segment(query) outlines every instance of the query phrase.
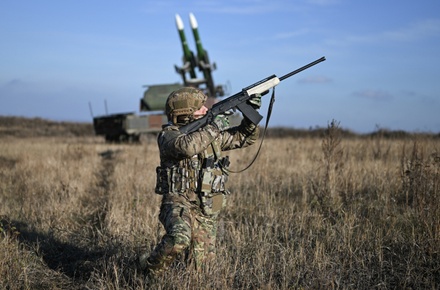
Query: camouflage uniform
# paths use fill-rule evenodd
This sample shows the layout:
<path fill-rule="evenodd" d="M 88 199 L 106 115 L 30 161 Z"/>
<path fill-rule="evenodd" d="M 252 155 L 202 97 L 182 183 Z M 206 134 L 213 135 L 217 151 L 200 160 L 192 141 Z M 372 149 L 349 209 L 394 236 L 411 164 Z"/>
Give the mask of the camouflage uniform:
<path fill-rule="evenodd" d="M 222 151 L 246 147 L 255 143 L 259 133 L 259 128 L 245 118 L 239 126 L 220 131 L 217 126 L 209 124 L 197 131 L 187 134 L 182 134 L 177 126 L 171 122 L 163 127 L 162 131 L 158 137 L 161 164 L 157 169 L 157 178 L 156 193 L 163 195 L 159 219 L 166 231 L 161 241 L 143 264 L 150 272 L 157 273 L 166 269 L 178 255 L 186 254 L 198 269 L 208 259 L 215 258 L 215 247 L 218 215 L 221 209 L 225 206 L 226 198 L 229 193 L 225 187 L 229 162 L 228 157 L 222 157 Z"/>

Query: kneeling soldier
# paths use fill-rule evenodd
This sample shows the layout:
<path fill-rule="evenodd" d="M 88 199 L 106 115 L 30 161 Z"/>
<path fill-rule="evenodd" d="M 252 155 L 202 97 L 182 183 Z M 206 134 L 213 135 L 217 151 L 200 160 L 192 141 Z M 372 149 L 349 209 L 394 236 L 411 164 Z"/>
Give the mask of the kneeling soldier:
<path fill-rule="evenodd" d="M 158 137 L 158 143 L 160 154 L 160 165 L 157 169 L 157 176 L 156 193 L 163 195 L 159 218 L 165 229 L 166 233 L 150 255 L 145 254 L 140 257 L 140 264 L 145 271 L 155 274 L 163 271 L 181 254 L 187 254 L 198 269 L 208 260 L 212 260 L 215 256 L 215 247 L 217 227 L 217 218 L 220 211 L 225 205 L 226 198 L 229 193 L 226 188 L 229 161 L 227 156 L 222 156 L 222 151 L 246 147 L 255 143 L 259 133 L 259 128 L 244 117 L 239 126 L 229 128 L 229 122 L 226 116 L 217 116 L 212 123 L 207 125 L 192 133 L 182 134 L 178 128 L 205 115 L 208 109 L 204 106 L 208 97 L 199 89 L 187 87 L 175 91 L 169 95 L 166 104 L 166 113 L 169 121 L 163 128 Z M 248 101 L 258 110 L 261 105 L 261 96 L 257 95 Z"/>

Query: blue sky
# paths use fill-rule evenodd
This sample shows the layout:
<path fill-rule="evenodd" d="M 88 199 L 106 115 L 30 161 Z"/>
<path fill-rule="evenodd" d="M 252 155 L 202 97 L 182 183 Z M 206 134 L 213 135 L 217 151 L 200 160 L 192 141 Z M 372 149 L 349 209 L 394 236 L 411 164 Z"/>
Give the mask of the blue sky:
<path fill-rule="evenodd" d="M 174 70 L 174 64 L 181 65 L 182 51 L 174 19 L 176 13 L 182 17 L 190 48 L 195 51 L 188 15 L 191 11 L 196 16 L 203 45 L 218 68 L 213 74 L 216 84 L 229 84 L 231 94 L 261 79 L 274 74 L 281 76 L 322 56 L 328 60 L 280 83 L 276 90 L 277 96 L 270 125 L 299 128 L 324 127 L 334 119 L 344 128 L 363 133 L 381 128 L 419 132 L 440 132 L 440 1 L 378 0 L 294 0 L 184 1 L 180 0 L 144 1 L 97 1 L 0 0 L 0 115 L 38 117 L 55 120 L 92 122 L 89 107 L 90 101 L 95 116 L 105 114 L 105 101 L 109 113 L 138 112 L 139 101 L 143 93 L 142 85 L 181 82 Z M 269 98 L 264 98 L 264 110 Z"/>

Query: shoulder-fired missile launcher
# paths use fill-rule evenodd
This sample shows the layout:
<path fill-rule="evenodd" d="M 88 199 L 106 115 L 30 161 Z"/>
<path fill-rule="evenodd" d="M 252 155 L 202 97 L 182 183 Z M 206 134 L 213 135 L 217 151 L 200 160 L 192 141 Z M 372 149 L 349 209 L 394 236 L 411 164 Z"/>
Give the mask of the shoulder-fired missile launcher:
<path fill-rule="evenodd" d="M 225 92 L 223 85 L 215 85 L 212 76 L 212 71 L 216 69 L 216 63 L 210 63 L 207 52 L 203 47 L 199 35 L 197 22 L 192 12 L 190 15 L 190 22 L 196 44 L 197 56 L 191 51 L 186 40 L 183 22 L 179 15 L 175 16 L 176 25 L 183 50 L 183 65 L 180 67 L 175 65 L 176 72 L 181 76 L 183 83 L 178 83 L 151 85 L 147 85 L 143 97 L 140 101 L 140 112 L 146 112 L 138 115 L 134 112 L 110 114 L 93 118 L 93 122 L 95 134 L 105 136 L 106 141 L 111 142 L 139 142 L 141 134 L 148 133 L 157 133 L 167 121 L 167 117 L 164 113 L 166 100 L 170 93 L 182 87 L 187 86 L 197 87 L 205 92 L 209 98 L 207 104 L 208 107 L 216 102 L 216 98 L 224 96 Z M 202 78 L 197 78 L 197 72 L 201 72 Z"/>

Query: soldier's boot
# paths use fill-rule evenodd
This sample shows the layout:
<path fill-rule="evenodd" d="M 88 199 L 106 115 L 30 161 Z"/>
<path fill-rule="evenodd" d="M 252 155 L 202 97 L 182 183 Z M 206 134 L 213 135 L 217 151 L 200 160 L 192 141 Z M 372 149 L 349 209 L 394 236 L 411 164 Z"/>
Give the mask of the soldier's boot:
<path fill-rule="evenodd" d="M 146 252 L 139 257 L 139 266 L 141 270 L 146 276 L 153 277 L 163 273 L 168 266 L 169 262 L 168 260 L 173 260 L 168 257 L 161 257 L 164 259 L 158 259 L 154 254 L 150 255 L 149 256 Z"/>
<path fill-rule="evenodd" d="M 149 255 L 147 253 L 143 253 L 145 254 L 140 255 L 138 261 L 138 266 L 139 270 L 144 271 L 145 271 L 149 268 L 149 264 L 150 264 L 148 261 Z"/>

